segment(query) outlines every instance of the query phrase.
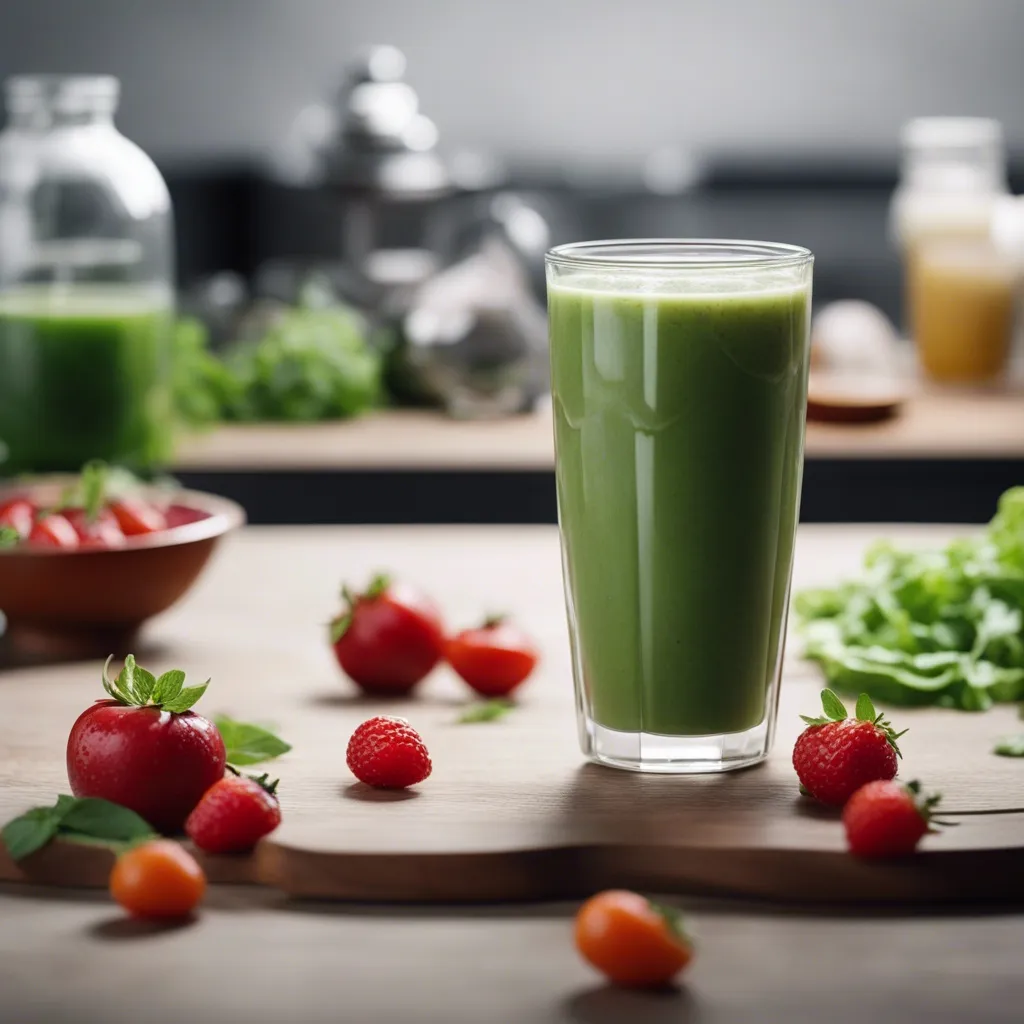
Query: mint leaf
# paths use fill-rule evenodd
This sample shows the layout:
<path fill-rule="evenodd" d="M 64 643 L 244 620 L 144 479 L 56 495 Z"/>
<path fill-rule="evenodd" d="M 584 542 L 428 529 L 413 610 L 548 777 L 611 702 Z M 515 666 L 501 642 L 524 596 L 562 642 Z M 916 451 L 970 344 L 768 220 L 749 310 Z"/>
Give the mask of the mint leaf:
<path fill-rule="evenodd" d="M 7 823 L 2 830 L 2 837 L 10 858 L 20 860 L 39 849 L 55 837 L 118 846 L 155 835 L 152 827 L 133 811 L 112 802 L 97 798 L 77 798 L 67 795 L 60 795 L 53 807 L 36 807 Z"/>
<path fill-rule="evenodd" d="M 149 703 L 156 685 L 156 677 L 150 672 L 140 666 L 136 666 L 134 674 L 134 685 L 135 697 L 140 705 L 144 705 Z"/>
<path fill-rule="evenodd" d="M 20 860 L 44 846 L 56 835 L 60 822 L 60 815 L 55 808 L 35 808 L 9 822 L 3 827 L 1 835 L 8 854 L 14 862 Z"/>
<path fill-rule="evenodd" d="M 2 526 L 0 529 L 0 548 L 7 548 L 17 546 L 21 539 L 21 535 L 19 534 L 18 530 L 11 526 Z"/>
<path fill-rule="evenodd" d="M 1024 734 L 1018 734 L 1005 737 L 999 740 L 993 750 L 996 755 L 1007 757 L 1024 757 Z"/>
<path fill-rule="evenodd" d="M 80 497 L 87 521 L 91 523 L 96 521 L 105 502 L 108 470 L 106 463 L 100 460 L 92 460 L 83 466 L 80 476 Z"/>
<path fill-rule="evenodd" d="M 164 704 L 177 698 L 182 689 L 186 676 L 183 671 L 175 669 L 164 673 L 157 679 L 150 699 L 155 704 Z"/>
<path fill-rule="evenodd" d="M 223 739 L 226 750 L 226 760 L 230 765 L 245 766 L 260 763 L 277 757 L 291 750 L 291 745 L 281 739 L 269 730 L 255 724 L 238 722 L 224 715 L 215 717 L 214 722 Z"/>
<path fill-rule="evenodd" d="M 209 684 L 210 680 L 198 686 L 182 688 L 176 696 L 169 701 L 165 701 L 162 706 L 164 710 L 175 713 L 182 713 L 190 709 L 202 696 Z"/>
<path fill-rule="evenodd" d="M 845 720 L 848 716 L 847 709 L 838 696 L 830 689 L 824 689 L 821 694 L 822 706 L 826 716 L 833 721 L 838 721 Z"/>
<path fill-rule="evenodd" d="M 118 690 L 129 698 L 132 704 L 139 703 L 136 701 L 135 680 L 135 673 L 136 663 L 133 655 L 129 653 L 125 659 L 124 665 L 116 680 L 116 685 Z"/>
<path fill-rule="evenodd" d="M 876 712 L 872 701 L 870 697 L 867 693 L 861 693 L 857 700 L 856 707 L 856 716 L 857 720 L 874 722 L 876 718 Z"/>
<path fill-rule="evenodd" d="M 60 823 L 60 831 L 78 834 L 93 839 L 126 842 L 153 835 L 155 831 L 143 818 L 133 811 L 115 803 L 99 798 L 81 798 L 74 801 L 64 813 Z"/>
<path fill-rule="evenodd" d="M 515 705 L 510 701 L 502 699 L 495 699 L 470 704 L 457 720 L 457 724 L 469 724 L 495 721 L 503 717 L 511 711 Z"/>

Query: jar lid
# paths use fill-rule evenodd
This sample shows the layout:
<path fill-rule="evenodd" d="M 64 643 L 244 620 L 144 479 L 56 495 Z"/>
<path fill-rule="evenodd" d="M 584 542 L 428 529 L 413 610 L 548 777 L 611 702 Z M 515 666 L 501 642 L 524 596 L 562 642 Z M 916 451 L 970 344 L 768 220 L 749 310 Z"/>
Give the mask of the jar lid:
<path fill-rule="evenodd" d="M 96 113 L 113 113 L 119 97 L 120 83 L 116 77 L 108 75 L 16 75 L 7 79 L 4 88 L 7 107 L 12 114 L 26 114 L 42 110 L 46 110 L 65 115 L 76 115 Z"/>
<path fill-rule="evenodd" d="M 1001 147 L 1003 143 L 1003 131 L 1001 123 L 996 119 L 976 117 L 922 117 L 911 120 L 902 129 L 901 140 L 904 147 L 953 149 L 983 147 Z"/>

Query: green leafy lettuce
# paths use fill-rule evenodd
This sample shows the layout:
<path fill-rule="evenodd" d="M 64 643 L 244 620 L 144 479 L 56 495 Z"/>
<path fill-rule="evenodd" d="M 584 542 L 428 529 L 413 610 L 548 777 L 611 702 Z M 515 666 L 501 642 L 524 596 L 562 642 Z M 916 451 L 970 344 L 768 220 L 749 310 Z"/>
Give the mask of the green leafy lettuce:
<path fill-rule="evenodd" d="M 381 396 L 382 357 L 369 341 L 367 327 L 355 312 L 341 305 L 321 307 L 301 307 L 285 309 L 257 340 L 236 343 L 221 356 L 209 350 L 205 330 L 196 320 L 181 320 L 175 330 L 174 403 L 180 420 L 194 427 L 220 421 L 315 421 L 350 417 L 379 404 Z"/>
<path fill-rule="evenodd" d="M 820 664 L 832 688 L 847 693 L 866 692 L 880 701 L 902 705 L 934 704 L 968 710 L 985 710 L 995 702 L 1024 701 L 1024 487 L 1016 487 L 1002 495 L 996 515 L 979 538 L 956 540 L 942 550 L 902 551 L 886 541 L 873 546 L 866 556 L 864 578 L 832 588 L 806 591 L 796 596 L 795 611 L 806 641 L 805 655 Z"/>

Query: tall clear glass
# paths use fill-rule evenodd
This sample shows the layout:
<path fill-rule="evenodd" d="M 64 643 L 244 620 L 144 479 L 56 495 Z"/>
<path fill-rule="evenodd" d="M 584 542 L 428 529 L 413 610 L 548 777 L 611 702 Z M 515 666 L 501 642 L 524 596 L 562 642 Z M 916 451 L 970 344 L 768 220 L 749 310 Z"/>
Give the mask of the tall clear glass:
<path fill-rule="evenodd" d="M 581 746 L 589 759 L 619 768 L 662 773 L 717 772 L 755 764 L 766 757 L 773 739 L 802 473 L 813 254 L 801 247 L 757 242 L 700 240 L 626 240 L 571 244 L 548 252 L 547 272 L 559 519 Z"/>

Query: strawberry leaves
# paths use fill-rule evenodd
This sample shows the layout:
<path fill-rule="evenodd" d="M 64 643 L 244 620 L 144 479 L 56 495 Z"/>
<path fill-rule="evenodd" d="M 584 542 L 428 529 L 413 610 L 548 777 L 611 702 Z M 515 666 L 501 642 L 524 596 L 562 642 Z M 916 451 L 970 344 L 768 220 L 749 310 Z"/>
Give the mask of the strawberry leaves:
<path fill-rule="evenodd" d="M 908 730 L 896 732 L 891 724 L 882 713 L 877 713 L 870 696 L 866 693 L 861 693 L 856 702 L 855 711 L 856 721 L 871 723 L 884 734 L 887 741 L 899 757 L 903 756 L 897 742 Z M 847 709 L 839 697 L 830 689 L 825 688 L 821 694 L 823 715 L 813 718 L 801 715 L 801 719 L 809 726 L 819 726 L 847 720 L 849 716 Z"/>
<path fill-rule="evenodd" d="M 105 690 L 111 698 L 124 705 L 142 707 L 153 706 L 172 713 L 182 713 L 192 708 L 205 692 L 210 680 L 197 686 L 184 687 L 185 672 L 175 669 L 164 673 L 158 678 L 137 664 L 133 655 L 129 654 L 120 673 L 112 680 L 108 674 L 112 657 L 107 659 L 102 672 L 102 681 Z"/>
<path fill-rule="evenodd" d="M 904 784 L 904 787 L 922 818 L 928 826 L 928 833 L 937 833 L 936 825 L 944 827 L 955 827 L 958 823 L 937 819 L 934 815 L 941 801 L 941 795 L 937 793 L 929 794 L 925 793 L 921 784 L 917 779 Z"/>
<path fill-rule="evenodd" d="M 848 718 L 848 711 L 838 696 L 831 689 L 824 689 L 821 694 L 823 715 L 815 718 L 801 715 L 801 719 L 810 726 L 827 724 L 831 722 L 841 721 Z"/>

